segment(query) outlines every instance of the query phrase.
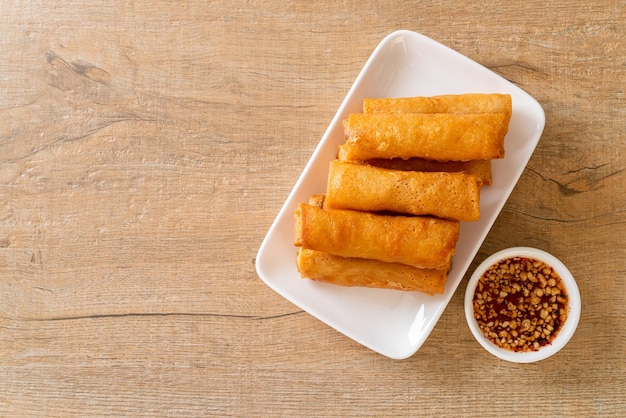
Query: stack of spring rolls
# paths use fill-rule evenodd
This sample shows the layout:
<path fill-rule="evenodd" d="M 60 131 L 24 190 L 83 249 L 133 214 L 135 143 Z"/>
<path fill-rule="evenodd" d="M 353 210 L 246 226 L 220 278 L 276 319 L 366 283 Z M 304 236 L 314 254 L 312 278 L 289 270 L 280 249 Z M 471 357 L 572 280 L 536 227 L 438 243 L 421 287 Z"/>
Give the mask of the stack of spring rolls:
<path fill-rule="evenodd" d="M 301 203 L 295 211 L 295 244 L 298 248 L 296 263 L 302 277 L 338 285 L 383 288 L 422 292 L 431 295 L 442 293 L 455 251 L 461 221 L 471 222 L 480 219 L 480 191 L 482 186 L 492 184 L 491 159 L 504 158 L 504 139 L 507 132 L 512 110 L 511 96 L 503 94 L 464 94 L 427 97 L 364 99 L 363 113 L 349 115 L 344 122 L 345 143 L 339 147 L 338 158 L 330 163 L 326 194 L 312 196 L 308 203 Z"/>

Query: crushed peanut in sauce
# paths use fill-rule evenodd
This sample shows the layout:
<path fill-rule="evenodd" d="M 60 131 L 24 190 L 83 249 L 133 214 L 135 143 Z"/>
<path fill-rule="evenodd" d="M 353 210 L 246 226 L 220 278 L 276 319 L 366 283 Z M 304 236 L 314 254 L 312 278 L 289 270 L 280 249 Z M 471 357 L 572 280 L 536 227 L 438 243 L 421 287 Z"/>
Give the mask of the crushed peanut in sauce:
<path fill-rule="evenodd" d="M 473 298 L 474 316 L 483 334 L 497 346 L 516 352 L 538 351 L 542 346 L 550 345 L 567 319 L 567 309 L 568 297 L 561 279 L 552 267 L 536 259 L 521 257 L 512 257 L 500 261 L 489 268 L 479 279 Z"/>

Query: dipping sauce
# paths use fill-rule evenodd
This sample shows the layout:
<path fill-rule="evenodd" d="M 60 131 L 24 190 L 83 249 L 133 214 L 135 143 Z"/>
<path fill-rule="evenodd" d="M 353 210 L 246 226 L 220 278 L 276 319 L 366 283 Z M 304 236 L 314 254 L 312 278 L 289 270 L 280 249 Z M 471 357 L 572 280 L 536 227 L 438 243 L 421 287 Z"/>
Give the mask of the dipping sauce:
<path fill-rule="evenodd" d="M 492 342 L 499 347 L 516 352 L 538 351 L 541 347 L 551 344 L 556 337 L 567 318 L 568 306 L 568 298 L 564 284 L 552 267 L 539 260 L 523 257 L 512 257 L 501 260 L 492 266 L 479 278 L 473 298 L 474 316 L 482 333 Z"/>

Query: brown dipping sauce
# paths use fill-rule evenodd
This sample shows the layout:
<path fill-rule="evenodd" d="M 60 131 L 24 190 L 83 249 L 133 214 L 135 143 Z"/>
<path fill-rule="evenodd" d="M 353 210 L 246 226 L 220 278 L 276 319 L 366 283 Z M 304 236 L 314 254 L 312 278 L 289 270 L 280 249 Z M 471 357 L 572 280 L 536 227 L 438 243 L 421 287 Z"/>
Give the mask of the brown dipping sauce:
<path fill-rule="evenodd" d="M 490 267 L 479 279 L 473 298 L 474 316 L 482 333 L 497 346 L 516 352 L 524 352 L 537 351 L 543 346 L 551 344 L 558 334 L 567 318 L 568 306 L 568 297 L 562 280 L 552 267 L 539 260 L 525 257 L 512 257 L 500 261 Z"/>

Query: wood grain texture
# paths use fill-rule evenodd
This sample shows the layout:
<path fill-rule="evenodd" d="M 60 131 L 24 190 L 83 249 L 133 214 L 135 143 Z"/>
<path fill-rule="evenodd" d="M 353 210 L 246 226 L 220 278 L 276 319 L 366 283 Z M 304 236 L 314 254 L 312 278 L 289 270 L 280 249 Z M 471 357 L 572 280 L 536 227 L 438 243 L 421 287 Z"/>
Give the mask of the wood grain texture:
<path fill-rule="evenodd" d="M 626 412 L 626 223 L 625 164 L 626 8 L 622 1 L 502 2 L 466 1 L 380 2 L 368 1 L 319 2 L 262 0 L 237 2 L 37 2 L 4 2 L 0 10 L 0 204 L 0 415 L 5 416 L 556 416 L 624 416 Z M 482 63 L 536 97 L 547 113 L 545 132 L 527 168 L 473 263 L 473 267 L 497 249 L 519 245 L 537 246 L 562 258 L 578 280 L 584 304 L 580 326 L 567 348 L 537 365 L 517 365 L 497 361 L 476 344 L 465 323 L 462 306 L 463 281 L 430 338 L 415 355 L 404 361 L 391 361 L 353 342 L 278 296 L 256 276 L 254 258 L 264 235 L 368 56 L 384 36 L 399 28 L 421 32 Z"/>

